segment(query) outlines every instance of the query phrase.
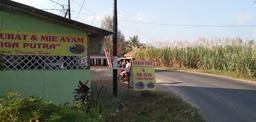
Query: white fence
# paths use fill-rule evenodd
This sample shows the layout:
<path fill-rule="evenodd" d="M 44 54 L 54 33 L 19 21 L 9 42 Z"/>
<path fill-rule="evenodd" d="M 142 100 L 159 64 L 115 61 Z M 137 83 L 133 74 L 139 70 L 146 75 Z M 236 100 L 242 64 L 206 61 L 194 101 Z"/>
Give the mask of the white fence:
<path fill-rule="evenodd" d="M 1 69 L 4 70 L 76 70 L 81 69 L 85 70 L 89 68 L 88 60 L 87 57 L 73 56 L 30 56 L 4 55 L 2 58 L 2 64 Z"/>

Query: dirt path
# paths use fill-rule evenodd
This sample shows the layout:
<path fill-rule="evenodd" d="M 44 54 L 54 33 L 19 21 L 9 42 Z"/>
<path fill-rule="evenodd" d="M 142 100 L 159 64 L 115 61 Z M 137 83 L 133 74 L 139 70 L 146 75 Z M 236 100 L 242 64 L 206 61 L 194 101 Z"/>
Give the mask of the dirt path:
<path fill-rule="evenodd" d="M 107 89 L 106 91 L 110 94 L 112 94 L 113 88 L 112 86 L 113 84 L 112 69 L 110 69 L 106 67 L 93 67 L 91 68 L 92 74 L 92 82 L 93 80 L 92 85 L 94 87 L 99 87 L 103 86 Z M 125 94 L 127 93 L 128 95 L 128 90 L 127 83 L 119 82 L 118 83 L 118 90 L 119 94 Z"/>

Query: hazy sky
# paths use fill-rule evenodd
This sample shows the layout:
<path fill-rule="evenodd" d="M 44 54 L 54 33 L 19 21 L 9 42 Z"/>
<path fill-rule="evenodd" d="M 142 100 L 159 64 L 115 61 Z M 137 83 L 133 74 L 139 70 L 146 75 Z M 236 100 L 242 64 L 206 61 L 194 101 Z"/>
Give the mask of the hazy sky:
<path fill-rule="evenodd" d="M 158 41 L 181 40 L 192 40 L 201 37 L 213 38 L 218 37 L 240 37 L 250 39 L 256 39 L 256 3 L 252 2 L 255 0 L 118 0 L 119 29 L 123 32 L 126 38 L 138 34 L 140 38 L 143 42 Z M 112 16 L 113 0 L 75 0 L 71 0 L 72 19 L 77 20 L 92 25 L 100 27 L 101 21 L 104 16 Z M 15 0 L 15 1 L 33 6 L 40 9 L 61 9 L 62 7 L 48 0 Z M 67 0 L 53 0 L 62 4 L 66 7 L 67 3 Z M 56 10 L 46 10 L 62 16 L 63 12 Z M 79 15 L 78 13 L 83 2 L 84 1 L 84 4 Z M 242 26 L 244 25 L 255 25 L 253 26 Z"/>

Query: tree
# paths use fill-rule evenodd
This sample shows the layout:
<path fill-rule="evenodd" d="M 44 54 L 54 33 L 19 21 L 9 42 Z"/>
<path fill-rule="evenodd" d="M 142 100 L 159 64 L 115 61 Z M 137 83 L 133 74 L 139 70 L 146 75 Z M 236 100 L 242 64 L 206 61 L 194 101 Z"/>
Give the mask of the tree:
<path fill-rule="evenodd" d="M 117 36 L 117 40 L 118 44 L 117 42 L 118 49 L 117 47 L 118 52 L 118 56 L 123 56 L 126 52 L 125 48 L 126 46 L 125 37 L 119 29 Z M 102 25 L 100 26 L 104 29 L 111 31 L 113 31 L 113 21 L 112 17 L 108 16 L 107 16 L 102 20 Z M 108 36 L 104 38 L 104 48 L 105 48 L 109 49 L 112 54 L 113 43 L 112 39 L 112 35 L 110 36 Z"/>
<path fill-rule="evenodd" d="M 129 52 L 132 51 L 133 48 L 145 48 L 145 44 L 141 43 L 140 43 L 138 35 L 134 35 L 136 36 L 129 37 L 127 44 L 127 49 L 125 49 Z"/>

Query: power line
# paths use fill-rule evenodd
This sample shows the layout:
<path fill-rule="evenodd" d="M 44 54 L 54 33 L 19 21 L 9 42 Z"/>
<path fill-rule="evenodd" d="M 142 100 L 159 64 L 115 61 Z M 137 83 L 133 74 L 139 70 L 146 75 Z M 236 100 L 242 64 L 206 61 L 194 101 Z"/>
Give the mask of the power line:
<path fill-rule="evenodd" d="M 63 8 L 59 10 L 61 15 L 61 13 L 65 13 L 64 14 L 66 13 L 62 11 L 67 11 L 67 9 L 65 9 L 64 5 L 60 3 L 59 4 L 59 0 L 57 2 L 53 0 L 48 0 L 54 3 L 56 4 L 54 5 L 58 5 L 62 7 Z"/>
<path fill-rule="evenodd" d="M 94 11 L 84 7 L 82 8 L 84 9 L 95 15 L 98 13 Z M 79 6 L 80 6 L 80 4 L 74 1 L 72 2 L 74 3 Z"/>
<path fill-rule="evenodd" d="M 60 0 L 55 1 L 58 3 L 59 3 Z M 57 4 L 55 4 L 54 6 L 55 8 Z"/>
<path fill-rule="evenodd" d="M 77 15 L 76 18 L 78 18 L 83 7 L 85 2 L 85 0 L 83 0 L 83 2 L 81 6 Z"/>
<path fill-rule="evenodd" d="M 137 33 L 137 35 L 141 36 L 141 35 L 150 40 L 153 40 L 153 37 L 146 34 L 146 33 L 144 33 L 143 31 L 140 31 Z M 121 28 L 124 28 L 125 30 L 129 30 L 130 32 L 133 32 L 136 28 L 132 28 L 129 26 L 129 27 L 125 26 L 123 24 L 119 23 L 119 25 Z M 136 35 L 136 34 L 135 35 Z"/>
<path fill-rule="evenodd" d="M 64 18 L 65 16 L 65 19 L 68 14 L 68 18 L 71 19 L 71 11 L 70 4 L 70 0 L 68 0 L 68 7 L 69 8 L 65 9 L 65 6 L 62 4 L 53 0 L 48 0 L 56 4 L 61 6 L 62 8 L 63 9 L 59 11 L 65 11 L 64 14 L 65 12 Z M 60 0 L 58 0 L 58 1 L 59 1 Z"/>
<path fill-rule="evenodd" d="M 61 4 L 58 2 L 52 0 L 48 0 L 50 1 L 58 5 L 59 5 L 64 9 L 65 8 L 63 4 Z"/>
<path fill-rule="evenodd" d="M 177 24 L 163 23 L 147 22 L 138 21 L 134 20 L 122 20 L 124 19 L 120 20 L 121 21 L 131 23 L 145 24 L 148 25 L 164 26 L 169 26 L 184 27 L 204 27 L 208 28 L 206 27 L 219 28 L 255 28 L 256 26 L 256 25 L 200 25 L 184 24 Z"/>

